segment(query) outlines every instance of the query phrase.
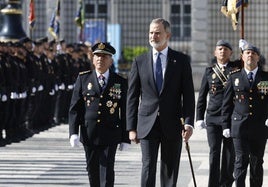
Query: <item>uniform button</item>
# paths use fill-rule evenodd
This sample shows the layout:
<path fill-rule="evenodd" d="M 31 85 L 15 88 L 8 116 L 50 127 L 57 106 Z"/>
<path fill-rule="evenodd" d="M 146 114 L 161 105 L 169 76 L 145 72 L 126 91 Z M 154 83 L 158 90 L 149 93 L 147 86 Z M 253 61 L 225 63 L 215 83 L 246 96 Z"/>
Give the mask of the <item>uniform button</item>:
<path fill-rule="evenodd" d="M 251 89 L 248 91 L 251 93 L 254 91 Z"/>
<path fill-rule="evenodd" d="M 103 95 L 100 95 L 100 98 L 103 98 Z"/>
<path fill-rule="evenodd" d="M 249 115 L 253 115 L 252 111 L 251 113 L 250 111 Z"/>
<path fill-rule="evenodd" d="M 236 116 L 234 119 L 235 120 L 237 120 Z"/>
<path fill-rule="evenodd" d="M 99 106 L 102 106 L 102 103 L 99 103 Z"/>
<path fill-rule="evenodd" d="M 249 97 L 249 100 L 252 100 L 252 97 Z"/>
<path fill-rule="evenodd" d="M 99 119 L 97 121 L 99 124 L 101 120 Z"/>
<path fill-rule="evenodd" d="M 249 105 L 250 108 L 252 108 L 252 105 Z"/>
<path fill-rule="evenodd" d="M 98 110 L 98 114 L 101 114 L 100 110 L 99 112 Z"/>

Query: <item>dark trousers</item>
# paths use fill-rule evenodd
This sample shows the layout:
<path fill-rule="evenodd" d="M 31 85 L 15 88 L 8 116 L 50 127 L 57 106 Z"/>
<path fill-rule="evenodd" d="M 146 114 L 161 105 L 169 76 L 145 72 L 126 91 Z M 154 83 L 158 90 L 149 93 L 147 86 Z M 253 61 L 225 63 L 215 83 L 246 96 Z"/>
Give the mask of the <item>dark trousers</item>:
<path fill-rule="evenodd" d="M 235 182 L 237 187 L 245 187 L 245 179 L 246 177 L 248 164 L 250 164 L 250 186 L 253 187 L 261 187 L 263 182 L 263 160 L 265 149 L 267 139 L 263 138 L 257 139 L 247 139 L 245 138 L 241 139 L 235 138 L 233 139 L 235 151 L 236 156 L 234 172 Z"/>
<path fill-rule="evenodd" d="M 209 155 L 209 174 L 208 187 L 232 187 L 232 184 L 234 180 L 233 175 L 235 156 L 233 143 L 232 138 L 226 138 L 222 136 L 222 127 L 219 125 L 209 125 L 209 123 L 206 129 L 207 129 L 207 137 L 210 150 Z"/>
<path fill-rule="evenodd" d="M 87 169 L 89 181 L 91 187 L 113 187 L 114 185 L 114 175 L 115 175 L 114 171 L 115 153 L 116 155 L 117 144 L 113 145 L 107 146 L 102 146 L 94 145 L 90 146 L 84 145 L 85 154 L 86 158 L 87 165 Z"/>
<path fill-rule="evenodd" d="M 155 124 L 150 133 L 145 138 L 140 140 L 141 149 L 142 153 L 142 164 L 141 183 L 141 187 L 155 187 L 156 174 L 157 166 L 158 151 L 161 144 L 160 178 L 161 187 L 175 187 L 177 183 L 178 174 L 179 170 L 180 159 L 182 144 L 182 139 L 180 136 L 177 140 L 172 139 L 168 139 L 164 137 L 160 126 L 158 118 Z M 179 136 L 182 132 L 178 132 Z"/>

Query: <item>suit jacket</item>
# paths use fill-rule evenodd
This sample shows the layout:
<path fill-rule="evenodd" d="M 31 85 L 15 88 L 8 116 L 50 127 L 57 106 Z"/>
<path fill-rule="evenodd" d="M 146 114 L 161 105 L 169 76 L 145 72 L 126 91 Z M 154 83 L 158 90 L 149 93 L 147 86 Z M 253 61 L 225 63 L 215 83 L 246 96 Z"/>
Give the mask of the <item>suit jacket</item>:
<path fill-rule="evenodd" d="M 196 120 L 204 120 L 205 113 L 206 111 L 206 123 L 207 125 L 214 124 L 221 125 L 220 121 L 221 119 L 221 111 L 223 96 L 225 86 L 218 76 L 216 74 L 213 69 L 215 66 L 219 66 L 215 63 L 211 66 L 206 68 L 202 80 L 199 92 L 199 95 L 196 110 Z M 228 78 L 230 71 L 237 67 L 236 66 L 233 62 L 229 62 L 226 66 L 225 71 L 221 72 Z M 209 100 L 207 103 L 207 95 L 209 95 Z"/>
<path fill-rule="evenodd" d="M 167 61 L 167 65 L 161 92 L 158 94 L 154 78 L 153 61 L 152 50 L 134 59 L 131 70 L 129 74 L 129 85 L 127 101 L 127 130 L 137 130 L 137 138 L 143 138 L 149 133 L 153 126 L 157 116 L 159 116 L 161 127 L 165 137 L 173 139 L 178 138 L 181 134 L 182 125 L 180 119 L 182 116 L 185 120 L 185 124 L 193 125 L 194 117 L 194 109 L 195 105 L 193 81 L 192 80 L 192 73 L 190 63 L 190 58 L 186 55 L 168 48 Z"/>
<path fill-rule="evenodd" d="M 268 73 L 263 71 L 259 69 L 255 77 L 254 83 L 251 88 L 248 80 L 246 71 L 243 69 L 230 75 L 224 95 L 222 110 L 222 121 L 223 129 L 231 128 L 231 136 L 237 138 L 268 138 L 268 128 L 265 124 L 265 121 L 268 117 L 268 95 L 259 89 L 258 90 L 257 84 L 261 81 L 268 81 Z"/>
<path fill-rule="evenodd" d="M 71 101 L 69 112 L 69 131 L 70 135 L 74 134 L 78 134 L 80 126 L 80 140 L 83 144 L 92 145 L 92 144 L 99 145 L 113 145 L 117 143 L 124 142 L 130 143 L 126 129 L 126 120 L 125 116 L 126 112 L 126 103 L 127 81 L 122 77 L 110 71 L 109 79 L 103 92 L 101 93 L 97 77 L 95 71 L 87 71 L 79 74 L 75 84 Z"/>

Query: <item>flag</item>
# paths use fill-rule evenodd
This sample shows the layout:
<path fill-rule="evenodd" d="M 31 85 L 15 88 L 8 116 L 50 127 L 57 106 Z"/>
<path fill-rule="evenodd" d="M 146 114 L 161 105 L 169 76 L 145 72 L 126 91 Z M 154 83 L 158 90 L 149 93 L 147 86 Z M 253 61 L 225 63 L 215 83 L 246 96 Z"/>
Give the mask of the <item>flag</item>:
<path fill-rule="evenodd" d="M 85 19 L 85 13 L 84 4 L 83 0 L 80 0 L 79 2 L 80 6 L 78 11 L 77 12 L 75 19 L 75 23 L 76 23 L 78 27 L 82 28 L 84 27 Z"/>
<path fill-rule="evenodd" d="M 54 12 L 53 13 L 51 17 L 50 24 L 48 29 L 49 33 L 53 36 L 54 39 L 57 39 L 59 35 L 60 31 L 60 0 L 58 0 L 57 3 L 57 5 Z"/>
<path fill-rule="evenodd" d="M 237 28 L 239 15 L 239 11 L 240 11 L 242 6 L 242 2 L 243 2 L 243 6 L 246 7 L 248 6 L 248 0 L 223 0 L 222 4 L 221 11 L 225 16 L 231 19 L 233 29 L 236 30 Z"/>
<path fill-rule="evenodd" d="M 30 28 L 34 28 L 35 22 L 35 13 L 34 0 L 31 0 L 29 6 L 29 18 L 28 16 Z"/>

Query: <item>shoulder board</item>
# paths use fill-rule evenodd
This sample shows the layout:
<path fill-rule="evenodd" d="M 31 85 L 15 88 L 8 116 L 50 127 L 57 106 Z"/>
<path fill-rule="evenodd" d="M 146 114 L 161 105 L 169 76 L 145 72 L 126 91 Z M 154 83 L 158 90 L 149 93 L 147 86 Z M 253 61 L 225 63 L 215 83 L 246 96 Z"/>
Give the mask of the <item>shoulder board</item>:
<path fill-rule="evenodd" d="M 87 71 L 79 72 L 79 76 L 80 75 L 86 74 L 91 72 L 91 70 L 89 70 Z"/>
<path fill-rule="evenodd" d="M 242 69 L 238 68 L 233 70 L 229 73 L 232 74 L 233 74 L 237 72 L 240 72 L 241 70 Z"/>

